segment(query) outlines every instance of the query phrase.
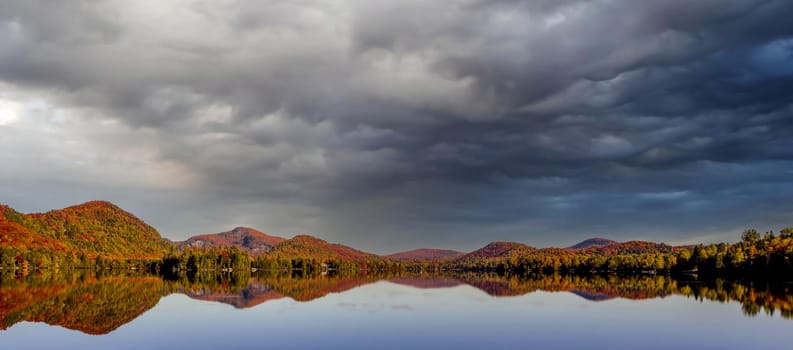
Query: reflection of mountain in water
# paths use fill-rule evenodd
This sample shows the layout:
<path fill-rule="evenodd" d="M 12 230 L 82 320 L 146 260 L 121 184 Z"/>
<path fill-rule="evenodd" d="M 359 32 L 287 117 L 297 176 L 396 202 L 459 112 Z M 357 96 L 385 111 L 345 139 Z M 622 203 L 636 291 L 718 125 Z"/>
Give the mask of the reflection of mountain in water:
<path fill-rule="evenodd" d="M 161 297 L 176 293 L 198 300 L 226 303 L 236 308 L 250 308 L 270 301 L 287 297 L 300 302 L 307 302 L 334 293 L 339 293 L 373 282 L 384 280 L 401 285 L 425 289 L 449 288 L 461 285 L 468 285 L 481 290 L 494 297 L 520 296 L 537 291 L 554 292 L 569 292 L 591 301 L 601 301 L 616 298 L 625 298 L 635 300 L 663 297 L 676 294 L 703 300 L 741 302 L 745 315 L 756 315 L 763 311 L 771 313 L 779 310 L 784 318 L 793 318 L 793 291 L 790 284 L 755 283 L 751 285 L 718 281 L 702 282 L 677 280 L 666 276 L 584 276 L 541 275 L 529 277 L 506 277 L 493 274 L 416 275 L 404 274 L 378 276 L 373 275 L 325 276 L 295 277 L 280 274 L 234 275 L 183 276 L 169 280 L 147 275 L 125 276 L 101 276 L 89 271 L 70 275 L 43 274 L 38 276 L 18 277 L 0 274 L 0 329 L 6 329 L 21 321 L 42 322 L 90 334 L 106 334 L 133 320 L 156 305 Z"/>
<path fill-rule="evenodd" d="M 294 278 L 282 276 L 254 276 L 245 284 L 237 286 L 221 285 L 210 285 L 198 283 L 190 283 L 185 287 L 179 287 L 175 292 L 184 294 L 194 299 L 199 300 L 219 302 L 231 305 L 237 308 L 250 308 L 271 300 L 275 300 L 287 297 L 297 301 L 309 301 L 326 296 L 331 293 L 340 293 L 359 286 L 377 281 L 376 278 L 359 276 L 341 277 L 331 277 L 315 276 L 311 278 Z M 183 280 L 177 283 L 185 283 Z"/>
<path fill-rule="evenodd" d="M 457 279 L 440 276 L 431 276 L 429 277 L 400 277 L 387 279 L 389 282 L 423 289 L 430 289 L 449 288 L 465 284 Z"/>
<path fill-rule="evenodd" d="M 276 291 L 269 285 L 256 282 L 251 282 L 248 286 L 241 290 L 235 292 L 229 291 L 214 291 L 209 288 L 199 288 L 181 291 L 186 295 L 192 299 L 218 302 L 228 304 L 240 309 L 253 307 L 271 300 L 282 299 L 284 295 Z"/>
<path fill-rule="evenodd" d="M 4 330 L 21 321 L 41 322 L 91 334 L 106 334 L 131 321 L 156 305 L 161 297 L 176 293 L 198 300 L 220 302 L 239 308 L 250 308 L 272 300 L 288 297 L 298 301 L 308 301 L 323 297 L 328 294 L 342 292 L 358 286 L 376 281 L 378 277 L 368 276 L 295 278 L 280 276 L 212 276 L 212 278 L 191 280 L 186 278 L 175 280 L 164 280 L 157 276 L 142 275 L 138 276 L 95 276 L 93 272 L 82 272 L 62 276 L 52 275 L 18 277 L 0 274 L 0 329 Z"/>
<path fill-rule="evenodd" d="M 589 275 L 585 276 L 565 275 L 536 275 L 529 277 L 520 277 L 514 276 L 506 277 L 495 274 L 469 273 L 455 275 L 460 281 L 479 289 L 494 297 L 520 296 L 537 291 L 554 292 L 570 292 L 588 299 L 599 300 L 618 297 L 636 300 L 660 297 L 678 293 L 678 281 L 667 276 L 609 276 Z"/>
<path fill-rule="evenodd" d="M 591 292 L 579 290 L 571 290 L 570 293 L 577 295 L 585 299 L 592 301 L 601 301 L 610 300 L 616 298 L 616 296 L 609 295 L 605 293 L 595 292 Z"/>

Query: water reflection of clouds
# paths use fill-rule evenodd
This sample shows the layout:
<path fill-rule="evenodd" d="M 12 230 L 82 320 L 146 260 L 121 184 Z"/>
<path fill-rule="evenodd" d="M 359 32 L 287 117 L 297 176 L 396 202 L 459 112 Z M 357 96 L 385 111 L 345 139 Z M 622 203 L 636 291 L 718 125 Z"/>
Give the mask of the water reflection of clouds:
<path fill-rule="evenodd" d="M 354 303 L 340 302 L 342 303 L 338 303 L 337 306 L 348 311 L 354 311 L 357 309 L 358 305 Z"/>
<path fill-rule="evenodd" d="M 532 301 L 528 303 L 528 304 L 534 307 L 544 307 L 545 305 L 545 303 L 541 301 Z"/>
<path fill-rule="evenodd" d="M 158 305 L 139 317 L 121 315 L 128 323 L 104 336 L 92 338 L 81 332 L 65 331 L 63 327 L 80 330 L 79 325 L 50 317 L 58 313 L 39 314 L 38 308 L 68 299 L 55 298 L 31 304 L 29 315 L 59 327 L 50 327 L 42 323 L 18 322 L 0 333 L 1 349 L 48 349 L 57 344 L 59 349 L 153 349 L 172 348 L 174 334 L 190 334 L 179 338 L 179 348 L 204 349 L 232 348 L 255 349 L 263 347 L 297 349 L 444 349 L 523 349 L 529 340 L 536 348 L 581 349 L 580 339 L 587 339 L 587 349 L 619 349 L 622 344 L 642 344 L 642 349 L 696 348 L 738 349 L 743 348 L 783 349 L 793 340 L 787 321 L 779 318 L 779 312 L 769 317 L 745 318 L 734 304 L 722 301 L 750 295 L 759 307 L 747 308 L 765 317 L 762 309 L 788 299 L 770 289 L 737 285 L 700 283 L 692 284 L 663 277 L 639 277 L 605 280 L 594 277 L 585 279 L 563 276 L 538 280 L 474 275 L 460 277 L 466 284 L 448 288 L 433 289 L 383 282 L 360 285 L 344 279 L 274 279 L 265 281 L 288 297 L 272 299 L 242 310 L 176 293 L 161 299 Z M 143 289 L 132 279 L 103 279 L 63 290 L 65 296 L 95 292 L 95 298 L 107 297 L 100 305 L 114 305 L 135 300 Z M 255 302 L 267 294 L 240 284 L 240 288 L 216 286 L 215 294 L 225 296 L 241 292 Z M 2 285 L 5 295 L 21 297 L 36 293 L 37 285 L 29 281 L 25 284 Z M 104 310 L 74 306 L 73 315 L 85 310 L 95 316 Z M 130 294 L 118 294 L 123 288 L 119 281 L 126 281 Z M 153 300 L 160 298 L 160 290 L 154 288 Z M 602 303 L 602 294 L 615 297 Z M 309 330 L 312 336 L 301 336 L 301 330 Z M 311 288 L 324 287 L 322 294 Z"/>
<path fill-rule="evenodd" d="M 405 304 L 401 304 L 397 305 L 392 305 L 391 308 L 393 310 L 399 310 L 410 311 L 414 311 L 414 309 L 412 306 Z"/>

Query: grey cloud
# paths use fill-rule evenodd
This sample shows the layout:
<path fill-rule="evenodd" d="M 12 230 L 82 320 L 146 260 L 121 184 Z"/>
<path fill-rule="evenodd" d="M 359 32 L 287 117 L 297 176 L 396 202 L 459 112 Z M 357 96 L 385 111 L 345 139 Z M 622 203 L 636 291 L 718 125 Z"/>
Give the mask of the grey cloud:
<path fill-rule="evenodd" d="M 200 208 L 185 202 L 202 198 L 227 215 L 255 222 L 248 224 L 285 230 L 323 232 L 324 237 L 381 249 L 386 244 L 405 248 L 451 240 L 461 247 L 496 238 L 555 243 L 553 234 L 582 235 L 584 230 L 611 230 L 615 238 L 657 235 L 681 241 L 690 230 L 715 231 L 745 222 L 780 225 L 780 217 L 760 208 L 793 191 L 787 184 L 793 156 L 793 67 L 793 24 L 786 15 L 793 9 L 787 1 L 763 0 L 705 1 L 520 1 L 516 0 L 398 1 L 177 1 L 142 3 L 109 0 L 64 2 L 4 1 L 0 7 L 0 80 L 15 93 L 9 98 L 24 104 L 41 99 L 74 123 L 65 126 L 46 119 L 19 126 L 0 124 L 0 132 L 11 133 L 0 156 L 15 171 L 5 171 L 5 182 L 23 175 L 45 182 L 56 180 L 43 169 L 56 166 L 69 183 L 90 188 L 90 177 L 98 177 L 113 197 L 126 187 L 151 189 L 158 180 L 175 188 L 169 206 L 182 221 L 210 222 Z M 53 152 L 61 147 L 72 158 L 89 148 L 98 156 L 82 158 L 80 167 L 45 159 L 26 165 L 8 153 Z M 122 176 L 139 152 L 141 165 L 153 170 L 142 180 Z M 71 135 L 72 143 L 33 147 L 52 128 L 51 136 Z M 156 214 L 158 224 L 176 232 L 180 224 Z M 178 234 L 212 231 L 197 224 L 186 224 Z M 109 135 L 76 132 L 99 124 Z M 715 229 L 708 224 L 727 215 L 735 219 Z M 22 199 L 19 190 L 4 190 L 0 195 Z M 140 208 L 145 191 L 127 202 Z M 754 203 L 753 209 L 741 209 L 741 203 Z M 783 200 L 778 211 L 792 210 Z M 677 225 L 664 218 L 681 217 Z M 186 180 L 162 181 L 170 176 Z"/>
<path fill-rule="evenodd" d="M 82 0 L 66 2 L 53 2 L 37 0 L 8 0 L 0 4 L 0 19 L 4 22 L 8 30 L 18 32 L 23 29 L 26 35 L 36 42 L 59 45 L 78 45 L 107 43 L 117 39 L 121 31 L 118 25 L 113 22 L 112 17 L 115 9 L 109 6 L 109 2 L 101 1 Z"/>

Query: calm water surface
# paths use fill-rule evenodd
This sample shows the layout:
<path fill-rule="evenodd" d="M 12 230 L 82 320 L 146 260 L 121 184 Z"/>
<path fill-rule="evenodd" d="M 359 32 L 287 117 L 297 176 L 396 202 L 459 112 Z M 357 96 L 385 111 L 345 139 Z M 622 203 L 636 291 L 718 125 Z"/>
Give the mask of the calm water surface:
<path fill-rule="evenodd" d="M 665 277 L 601 277 L 587 278 L 556 276 L 528 278 L 511 278 L 471 274 L 451 277 L 403 276 L 362 276 L 295 278 L 281 276 L 219 277 L 165 281 L 156 276 L 45 276 L 3 279 L 0 289 L 0 343 L 3 349 L 444 349 L 789 349 L 793 348 L 793 297 L 787 284 L 753 286 L 716 281 L 708 283 L 679 281 Z"/>

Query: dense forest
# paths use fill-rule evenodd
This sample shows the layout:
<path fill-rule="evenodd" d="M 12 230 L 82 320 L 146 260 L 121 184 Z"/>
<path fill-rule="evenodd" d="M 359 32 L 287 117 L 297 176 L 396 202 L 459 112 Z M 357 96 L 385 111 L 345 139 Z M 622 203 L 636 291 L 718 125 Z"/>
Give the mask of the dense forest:
<path fill-rule="evenodd" d="M 134 269 L 163 274 L 184 271 L 237 271 L 266 270 L 318 272 L 327 271 L 363 271 L 382 272 L 405 271 L 490 271 L 521 275 L 533 273 L 553 273 L 557 272 L 577 274 L 603 273 L 695 274 L 707 277 L 739 278 L 746 276 L 788 279 L 793 279 L 793 229 L 784 229 L 777 235 L 771 232 L 760 235 L 756 230 L 746 230 L 738 243 L 674 247 L 646 242 L 629 242 L 577 250 L 556 248 L 504 250 L 494 255 L 470 255 L 446 260 L 402 261 L 389 259 L 372 255 L 348 256 L 320 250 L 313 246 L 289 244 L 287 249 L 281 250 L 278 245 L 271 253 L 252 256 L 237 247 L 188 248 L 180 250 L 172 247 L 159 259 L 121 258 L 98 254 L 89 259 L 89 254 L 48 250 L 40 248 L 22 249 L 15 247 L 0 247 L 0 268 L 25 273 L 38 269 Z"/>
<path fill-rule="evenodd" d="M 305 235 L 284 239 L 268 236 L 252 229 L 240 228 L 218 235 L 215 241 L 211 235 L 202 235 L 202 242 L 212 242 L 199 246 L 175 243 L 163 239 L 157 231 L 133 215 L 108 202 L 96 201 L 41 214 L 22 214 L 6 206 L 0 206 L 0 270 L 24 275 L 37 270 L 68 270 L 79 269 L 112 270 L 130 269 L 166 275 L 182 272 L 271 270 L 278 271 L 300 271 L 308 274 L 332 271 L 396 272 L 457 271 L 497 272 L 515 275 L 564 273 L 575 274 L 610 273 L 633 274 L 694 274 L 706 277 L 742 278 L 748 276 L 792 280 L 793 276 L 793 229 L 787 228 L 776 234 L 770 231 L 762 234 L 753 229 L 745 230 L 736 244 L 727 243 L 673 247 L 662 243 L 640 241 L 618 242 L 603 240 L 602 244 L 565 248 L 535 248 L 518 242 L 493 242 L 478 250 L 465 254 L 436 259 L 394 259 L 365 252 Z M 234 245 L 234 241 L 246 242 L 253 238 L 263 240 L 266 250 Z"/>
<path fill-rule="evenodd" d="M 15 268 L 23 270 L 39 268 L 65 268 L 79 266 L 103 266 L 107 265 L 122 266 L 133 266 L 143 262 L 162 258 L 163 254 L 173 248 L 172 244 L 161 237 L 155 229 L 133 215 L 108 202 L 93 201 L 59 210 L 54 210 L 46 213 L 22 214 L 6 206 L 0 205 L 0 266 L 6 269 Z"/>
<path fill-rule="evenodd" d="M 626 273 L 679 273 L 738 278 L 744 276 L 760 276 L 793 279 L 793 228 L 785 228 L 777 235 L 770 231 L 761 236 L 754 228 L 744 231 L 739 242 L 734 244 L 721 243 L 717 244 L 676 247 L 656 243 L 635 241 L 577 250 L 571 249 L 549 248 L 527 251 L 523 250 L 496 257 L 466 258 L 432 265 L 428 267 L 464 270 L 498 271 L 522 274 L 536 272 L 547 273 L 556 272 L 579 273 L 605 272 Z"/>

